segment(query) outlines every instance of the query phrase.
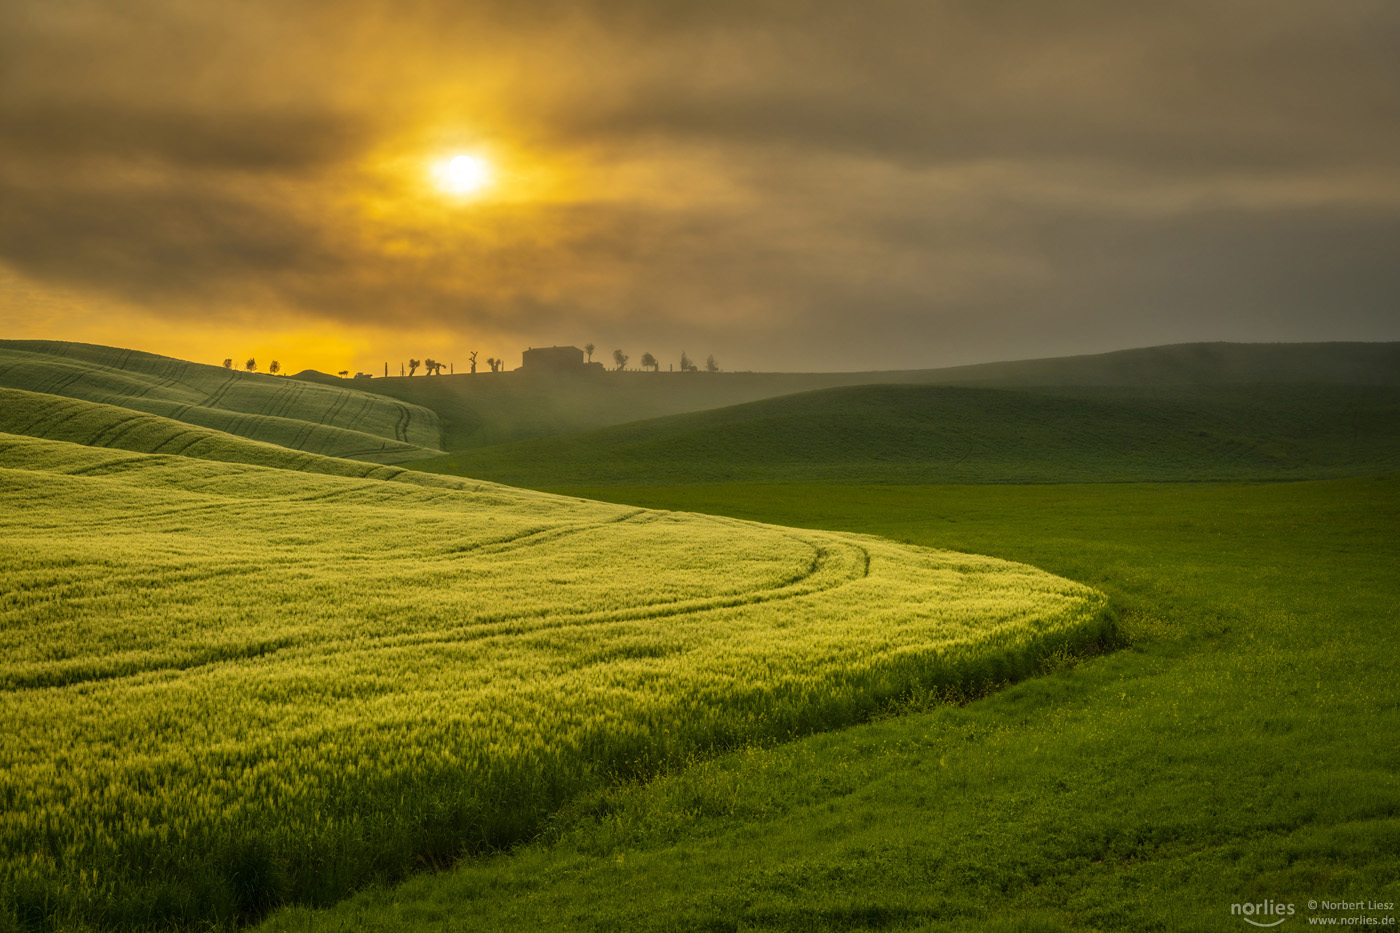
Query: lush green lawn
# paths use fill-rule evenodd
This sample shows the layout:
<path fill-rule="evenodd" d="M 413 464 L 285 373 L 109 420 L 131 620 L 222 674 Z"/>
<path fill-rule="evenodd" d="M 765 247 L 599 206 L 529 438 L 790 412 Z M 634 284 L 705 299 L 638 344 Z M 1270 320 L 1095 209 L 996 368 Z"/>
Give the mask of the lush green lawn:
<path fill-rule="evenodd" d="M 613 930 L 1253 930 L 1230 911 L 1232 903 L 1270 899 L 1296 905 L 1283 930 L 1305 926 L 1309 899 L 1400 901 L 1400 691 L 1395 675 L 1400 635 L 1400 481 L 1393 477 L 1269 485 L 1150 485 L 1006 487 L 759 485 L 566 490 L 656 508 L 691 509 L 817 528 L 858 531 L 1029 562 L 1109 592 L 1133 645 L 963 706 L 943 706 L 694 765 L 651 784 L 605 792 L 573 806 L 538 843 L 390 889 L 371 891 L 326 913 L 287 911 L 270 920 L 274 930 Z"/>

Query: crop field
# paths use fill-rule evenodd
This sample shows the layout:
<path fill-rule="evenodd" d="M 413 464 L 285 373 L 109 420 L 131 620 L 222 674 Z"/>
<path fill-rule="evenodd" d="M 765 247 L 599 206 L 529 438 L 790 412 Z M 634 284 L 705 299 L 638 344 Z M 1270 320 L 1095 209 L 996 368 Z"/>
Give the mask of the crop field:
<path fill-rule="evenodd" d="M 421 406 L 366 392 L 188 362 L 135 351 L 56 341 L 6 341 L 0 341 L 0 386 L 113 405 L 312 453 L 382 463 L 395 463 L 426 457 L 440 450 L 441 427 L 437 414 Z"/>
<path fill-rule="evenodd" d="M 1249 929 L 1230 905 L 1269 900 L 1297 905 L 1282 931 L 1308 928 L 1308 900 L 1400 904 L 1400 693 L 1392 660 L 1400 650 L 1400 475 L 1314 482 L 1247 484 L 978 485 L 972 486 L 761 484 L 579 489 L 629 503 L 846 531 L 1024 561 L 1096 587 L 1111 598 L 1126 648 L 1078 660 L 970 703 L 923 705 L 866 724 L 708 759 L 645 784 L 610 787 L 571 805 L 537 842 L 394 885 L 372 888 L 328 910 L 288 909 L 272 915 L 258 933 L 423 933 L 515 930 L 592 931 L 898 931 L 902 933 L 1219 933 Z M 1321 920 L 1344 920 L 1347 911 L 1318 911 Z M 1394 908 L 1371 916 L 1394 922 Z"/>
<path fill-rule="evenodd" d="M 893 543 L 878 538 L 612 505 L 421 474 L 413 484 L 83 446 L 54 440 L 0 434 L 0 772 L 0 920 L 26 929 L 139 927 L 244 920 L 282 902 L 327 903 L 366 883 L 532 837 L 568 799 L 733 746 L 795 736 L 860 720 L 904 697 L 981 689 L 1035 672 L 1051 659 L 1102 645 L 1112 628 L 1099 592 L 1020 564 Z"/>
<path fill-rule="evenodd" d="M 377 479 L 395 479 L 420 485 L 444 485 L 421 472 L 369 462 L 330 457 L 245 438 L 122 407 L 15 389 L 0 388 L 0 434 L 13 434 L 107 448 L 325 474 Z"/>

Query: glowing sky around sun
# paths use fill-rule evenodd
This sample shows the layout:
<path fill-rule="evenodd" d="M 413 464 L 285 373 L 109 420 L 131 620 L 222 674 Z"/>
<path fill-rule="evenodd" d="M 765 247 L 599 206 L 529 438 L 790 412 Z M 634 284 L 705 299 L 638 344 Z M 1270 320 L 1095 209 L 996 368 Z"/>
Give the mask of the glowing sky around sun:
<path fill-rule="evenodd" d="M 387 2 L 202 4 L 11 1 L 0 12 L 0 335 L 108 342 L 216 362 L 231 354 L 279 358 L 290 368 L 379 370 L 386 359 L 506 356 L 513 366 L 525 345 L 590 343 L 668 359 L 714 353 L 728 369 L 858 369 L 928 366 L 1192 340 L 1400 339 L 1400 55 L 1400 8 L 1393 4 L 1223 0 L 1178 5 L 933 2 L 823 3 L 633 0 L 392 4 Z"/>

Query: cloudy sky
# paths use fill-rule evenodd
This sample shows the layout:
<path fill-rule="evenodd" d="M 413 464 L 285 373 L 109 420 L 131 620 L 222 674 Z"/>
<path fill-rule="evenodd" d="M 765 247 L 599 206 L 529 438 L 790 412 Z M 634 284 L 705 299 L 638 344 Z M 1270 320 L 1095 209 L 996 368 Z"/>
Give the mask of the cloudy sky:
<path fill-rule="evenodd" d="M 291 368 L 372 369 L 416 355 L 463 363 L 470 349 L 517 364 L 523 346 L 586 343 L 674 360 L 682 350 L 739 369 L 858 369 L 920 367 L 1200 340 L 1400 340 L 1400 5 L 1390 0 L 1217 0 L 1156 3 L 1005 0 L 798 3 L 785 0 L 307 0 L 7 0 L 0 8 L 0 337 L 46 337 L 130 346 L 210 362 L 256 355 Z M 465 196 L 441 189 L 434 166 L 463 153 L 491 166 L 491 185 Z"/>

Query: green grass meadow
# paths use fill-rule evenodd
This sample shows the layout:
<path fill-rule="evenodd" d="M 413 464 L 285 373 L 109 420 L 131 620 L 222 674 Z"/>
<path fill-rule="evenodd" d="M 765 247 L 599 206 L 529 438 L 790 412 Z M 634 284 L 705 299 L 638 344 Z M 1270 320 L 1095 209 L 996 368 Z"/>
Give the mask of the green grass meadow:
<path fill-rule="evenodd" d="M 618 506 L 418 473 L 372 478 L 229 463 L 0 434 L 0 721 L 0 924 L 25 930 L 195 928 L 243 923 L 282 903 L 330 903 L 363 885 L 532 839 L 567 801 L 748 743 L 770 743 L 859 721 L 917 695 L 978 693 L 1035 674 L 1065 655 L 1099 650 L 1115 636 L 1100 593 L 1027 566 L 857 536 Z"/>
<path fill-rule="evenodd" d="M 78 343 L 0 342 L 0 933 L 183 931 L 896 931 L 1034 933 L 1254 930 L 1232 904 L 1292 904 L 1284 931 L 1345 915 L 1308 902 L 1376 902 L 1370 926 L 1394 926 L 1400 889 L 1400 345 L 1184 346 L 886 376 L 889 385 L 853 385 L 871 374 L 597 374 L 577 379 L 508 373 L 374 380 L 372 388 L 310 373 L 287 380 Z"/>
<path fill-rule="evenodd" d="M 1400 646 L 1400 587 L 1396 579 L 1400 478 L 1387 477 L 1284 484 L 983 486 L 743 485 L 572 488 L 566 491 L 661 508 L 688 509 L 816 528 L 854 531 L 1030 562 L 1108 593 L 1130 645 L 962 705 L 938 705 L 782 745 L 723 756 L 650 783 L 593 795 L 571 806 L 535 844 L 358 897 L 328 912 L 293 910 L 274 916 L 262 930 L 641 930 L 1213 931 L 1249 929 L 1230 905 L 1269 899 L 1297 905 L 1287 928 L 1339 913 L 1306 910 L 1308 900 L 1400 902 L 1400 698 L 1393 661 Z"/>

